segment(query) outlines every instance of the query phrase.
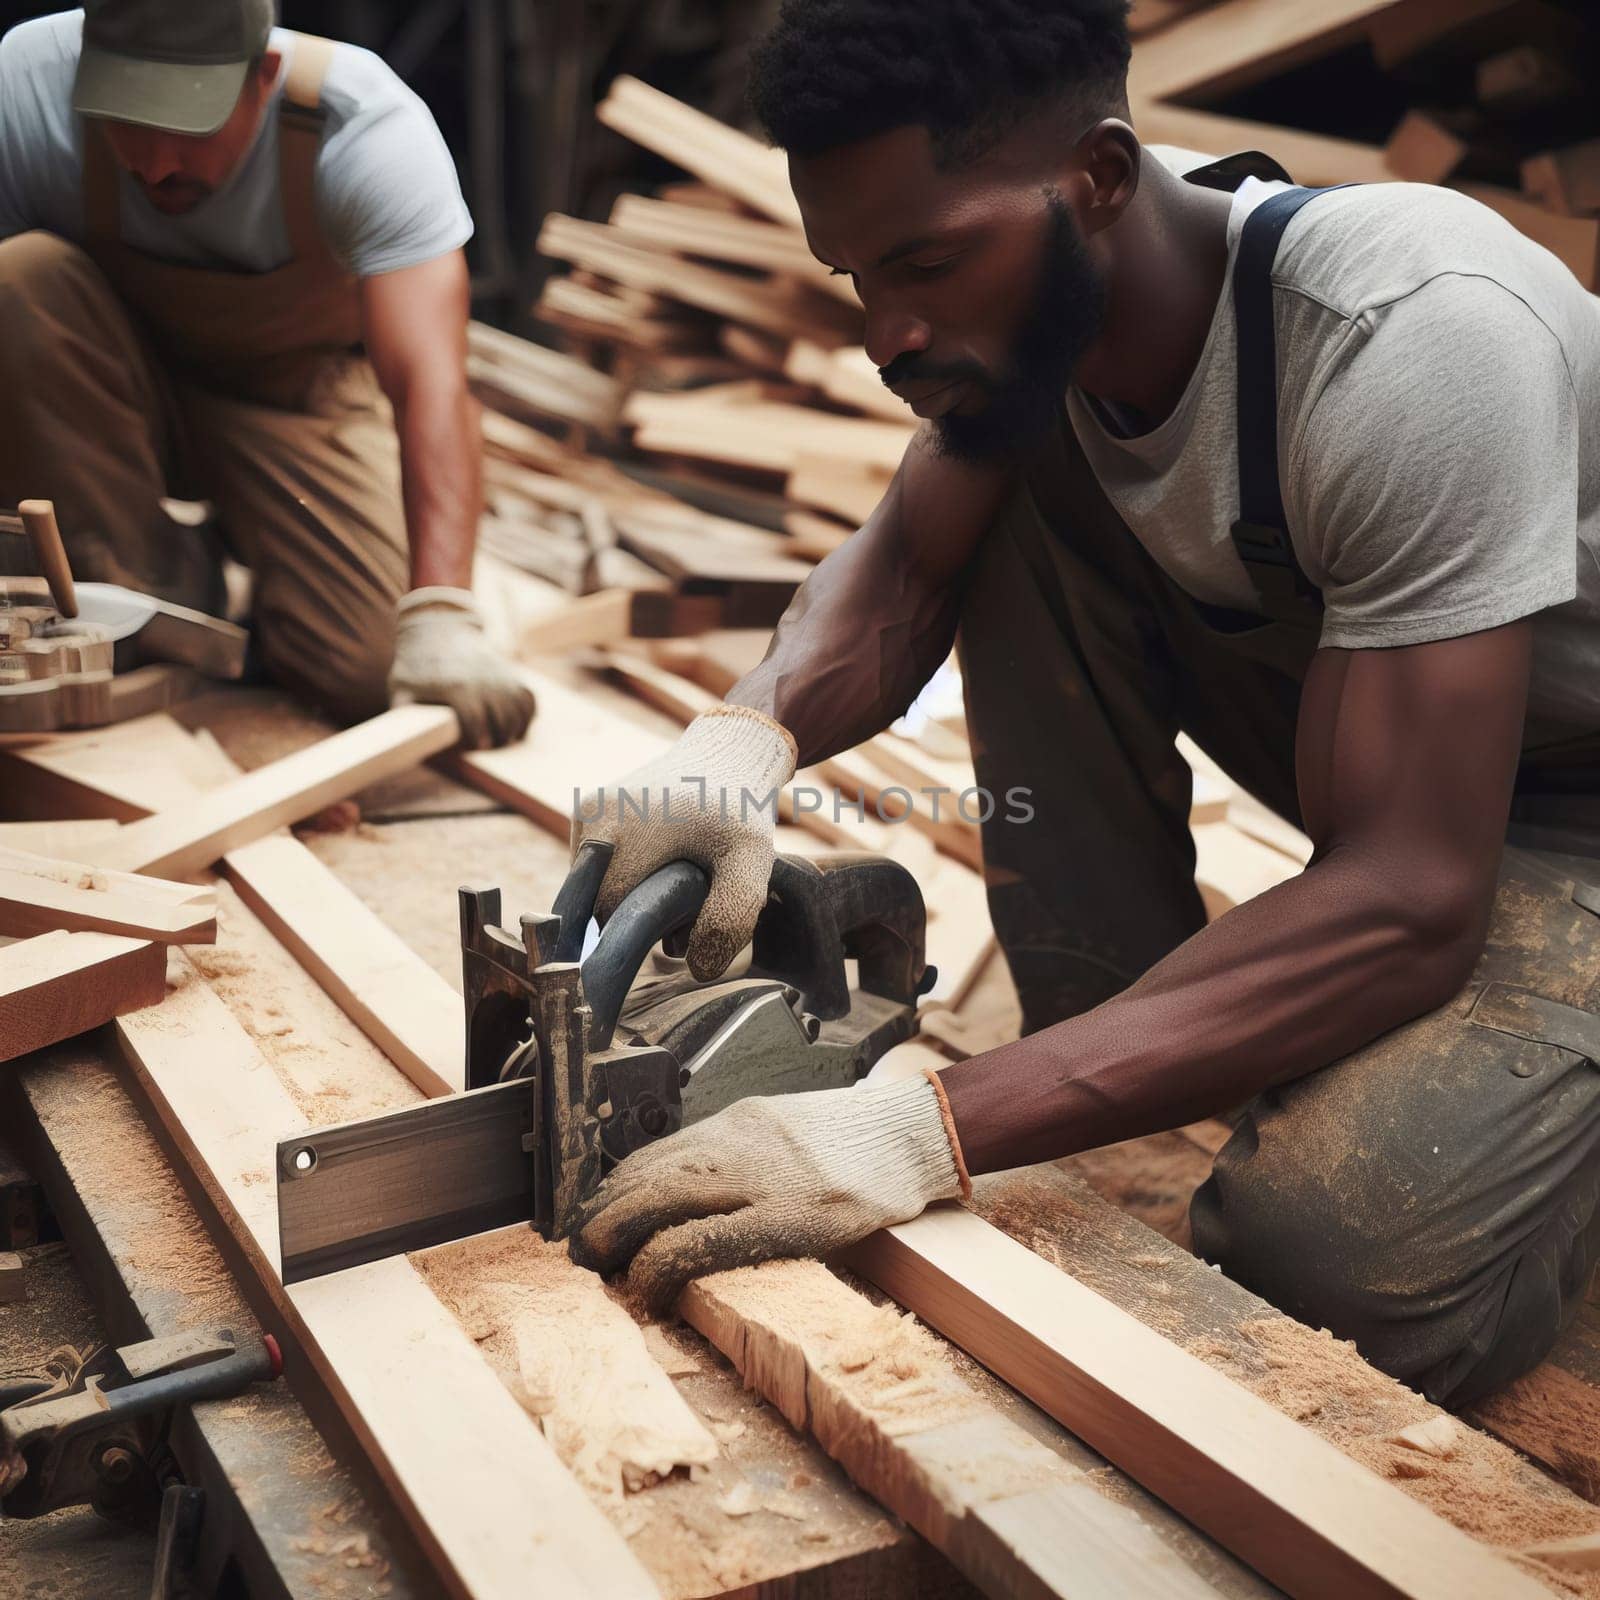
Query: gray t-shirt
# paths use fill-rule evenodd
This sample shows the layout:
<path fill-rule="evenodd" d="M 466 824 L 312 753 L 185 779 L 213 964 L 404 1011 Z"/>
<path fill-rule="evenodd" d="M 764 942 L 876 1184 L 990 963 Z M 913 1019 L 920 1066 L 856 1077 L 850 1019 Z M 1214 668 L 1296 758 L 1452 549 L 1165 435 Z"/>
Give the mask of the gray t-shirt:
<path fill-rule="evenodd" d="M 462 246 L 473 231 L 450 154 L 426 105 L 374 53 L 342 43 L 333 54 L 321 94 L 326 124 L 317 164 L 316 198 L 323 235 L 336 258 L 356 276 L 372 276 L 425 262 Z M 71 10 L 20 24 L 0 38 L 0 238 L 39 228 L 80 243 L 84 235 L 81 120 L 71 110 L 71 93 L 82 40 L 83 13 Z M 131 179 L 122 174 L 120 199 L 123 242 L 161 260 L 227 270 L 268 272 L 287 262 L 290 252 L 279 189 L 277 105 L 283 74 L 254 144 L 223 187 L 185 217 L 167 217 L 150 206 Z M 275 28 L 270 44 L 289 62 L 295 35 Z"/>
<path fill-rule="evenodd" d="M 1600 305 L 1557 259 L 1480 203 L 1440 187 L 1395 183 L 1352 187 L 1315 198 L 1287 225 L 1273 274 L 1279 381 L 1280 477 L 1290 536 L 1306 574 L 1324 593 L 1323 647 L 1396 647 L 1465 635 L 1537 614 L 1527 745 L 1600 730 Z M 1201 358 L 1174 413 L 1152 431 L 1128 438 L 1079 390 L 1068 394 L 1069 416 L 1101 485 L 1142 545 L 1190 595 L 1215 604 L 1250 609 L 1253 591 L 1228 531 L 1238 512 L 1233 254 L 1249 210 L 1285 185 L 1248 179 L 1233 199 L 1228 273 Z M 1149 152 L 1180 174 L 1212 159 L 1190 152 L 1153 146 Z"/>

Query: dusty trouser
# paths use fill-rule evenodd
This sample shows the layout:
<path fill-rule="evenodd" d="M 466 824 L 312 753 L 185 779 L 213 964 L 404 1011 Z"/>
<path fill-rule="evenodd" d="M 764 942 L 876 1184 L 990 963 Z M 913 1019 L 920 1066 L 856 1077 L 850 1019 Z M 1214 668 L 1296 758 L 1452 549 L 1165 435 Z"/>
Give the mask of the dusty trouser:
<path fill-rule="evenodd" d="M 1199 1253 L 1294 1316 L 1354 1340 L 1371 1361 L 1439 1401 L 1466 1404 L 1535 1365 L 1581 1302 L 1600 1251 L 1600 896 L 1600 858 L 1507 847 L 1490 937 L 1471 980 L 1452 1002 L 1319 1071 L 1258 1096 L 1244 1111 L 1190 1210 Z M 1188 827 L 1190 776 L 1172 741 L 1183 729 L 1239 783 L 1288 819 L 1298 821 L 1292 757 L 1300 685 L 1316 634 L 1279 623 L 1229 635 L 1163 575 L 1109 506 L 1069 433 L 984 541 L 966 593 L 960 636 L 978 781 L 994 794 L 1027 787 L 1036 816 L 1016 824 L 999 807 L 983 833 L 990 908 L 1032 1031 L 1087 1009 L 1122 989 L 1204 924 Z M 1581 827 L 1561 836 L 1564 851 L 1586 843 Z"/>
<path fill-rule="evenodd" d="M 28 232 L 0 242 L 0 504 L 36 495 L 53 499 L 74 570 L 81 578 L 122 583 L 201 609 L 221 610 L 221 549 L 212 535 L 168 519 L 159 505 L 164 496 L 213 500 L 226 548 L 254 574 L 253 631 L 261 662 L 271 676 L 345 720 L 382 710 L 394 640 L 395 608 L 408 577 L 398 449 L 392 418 L 369 362 L 361 354 L 358 290 L 322 241 L 313 200 L 324 42 L 302 37 L 295 47 L 279 115 L 280 185 L 292 259 L 267 273 L 230 272 L 157 261 L 121 243 L 116 174 L 98 124 L 85 124 L 85 248 L 44 232 Z"/>

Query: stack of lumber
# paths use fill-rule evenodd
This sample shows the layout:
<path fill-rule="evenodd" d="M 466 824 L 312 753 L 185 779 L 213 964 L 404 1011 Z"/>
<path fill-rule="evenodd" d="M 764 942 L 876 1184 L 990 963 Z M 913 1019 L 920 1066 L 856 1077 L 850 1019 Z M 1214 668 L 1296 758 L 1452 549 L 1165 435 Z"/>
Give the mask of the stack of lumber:
<path fill-rule="evenodd" d="M 1589 290 L 1600 289 L 1600 111 L 1591 88 L 1600 39 L 1593 7 L 1534 0 L 1332 0 L 1320 5 L 1277 5 L 1253 0 L 1140 0 L 1132 18 L 1137 31 L 1129 89 L 1134 123 L 1143 138 L 1216 153 L 1255 148 L 1272 154 L 1302 183 L 1409 181 L 1450 185 L 1485 203 L 1564 261 Z M 1380 132 L 1370 107 L 1398 106 Z"/>

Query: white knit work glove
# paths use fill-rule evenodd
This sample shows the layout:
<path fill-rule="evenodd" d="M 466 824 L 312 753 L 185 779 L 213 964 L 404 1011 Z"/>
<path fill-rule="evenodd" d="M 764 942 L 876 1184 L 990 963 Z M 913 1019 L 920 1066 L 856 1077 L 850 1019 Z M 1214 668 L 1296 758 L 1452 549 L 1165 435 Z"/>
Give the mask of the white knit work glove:
<path fill-rule="evenodd" d="M 748 1098 L 632 1154 L 604 1181 L 584 1208 L 570 1246 L 573 1260 L 606 1274 L 632 1260 L 629 1280 L 653 1312 L 665 1312 L 689 1279 L 778 1257 L 820 1257 L 852 1244 L 878 1229 L 914 1217 L 933 1201 L 971 1193 L 942 1090 L 931 1073 L 915 1079 L 841 1089 Z"/>
<path fill-rule="evenodd" d="M 442 586 L 429 586 L 410 591 L 399 600 L 394 658 L 389 677 L 391 704 L 416 702 L 447 705 L 456 712 L 467 748 L 481 748 L 514 742 L 524 735 L 535 710 L 534 696 L 514 670 L 486 641 L 481 615 L 470 591 Z"/>
<path fill-rule="evenodd" d="M 752 708 L 723 704 L 697 717 L 671 748 L 621 779 L 583 797 L 572 825 L 572 855 L 587 838 L 612 842 L 615 851 L 595 903 L 598 918 L 603 923 L 630 892 L 659 868 L 678 860 L 692 861 L 709 875 L 710 892 L 690 934 L 686 954 L 691 973 L 701 982 L 717 978 L 750 940 L 767 897 L 774 856 L 775 794 L 793 775 L 797 758 L 794 740 L 775 720 Z"/>

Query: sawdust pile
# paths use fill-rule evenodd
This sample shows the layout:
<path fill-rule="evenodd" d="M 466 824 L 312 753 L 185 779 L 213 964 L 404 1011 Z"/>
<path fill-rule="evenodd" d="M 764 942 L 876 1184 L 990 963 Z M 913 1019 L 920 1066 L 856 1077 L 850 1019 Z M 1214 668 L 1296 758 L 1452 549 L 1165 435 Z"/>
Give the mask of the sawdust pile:
<path fill-rule="evenodd" d="M 38 1094 L 62 1094 L 71 1101 L 75 1125 L 72 1136 L 92 1143 L 92 1153 L 73 1161 L 64 1123 L 53 1124 L 53 1134 L 72 1168 L 80 1197 L 91 1214 L 117 1233 L 114 1252 L 125 1271 L 181 1297 L 183 1326 L 247 1324 L 250 1320 L 235 1283 L 201 1225 L 172 1170 L 132 1106 L 113 1069 L 88 1057 L 73 1063 L 70 1076 L 58 1074 L 38 1085 Z"/>
<path fill-rule="evenodd" d="M 186 947 L 190 960 L 258 1046 L 294 1102 L 312 1126 L 324 1126 L 418 1103 L 423 1096 L 313 981 L 224 881 L 218 882 L 218 943 Z"/>
<path fill-rule="evenodd" d="M 718 1445 L 652 1358 L 634 1321 L 609 1297 L 599 1277 L 570 1263 L 564 1243 L 546 1243 L 531 1228 L 515 1227 L 414 1255 L 412 1261 L 485 1354 L 507 1388 L 538 1422 L 563 1462 L 594 1496 L 614 1500 L 678 1471 L 704 1467 L 717 1458 Z"/>

